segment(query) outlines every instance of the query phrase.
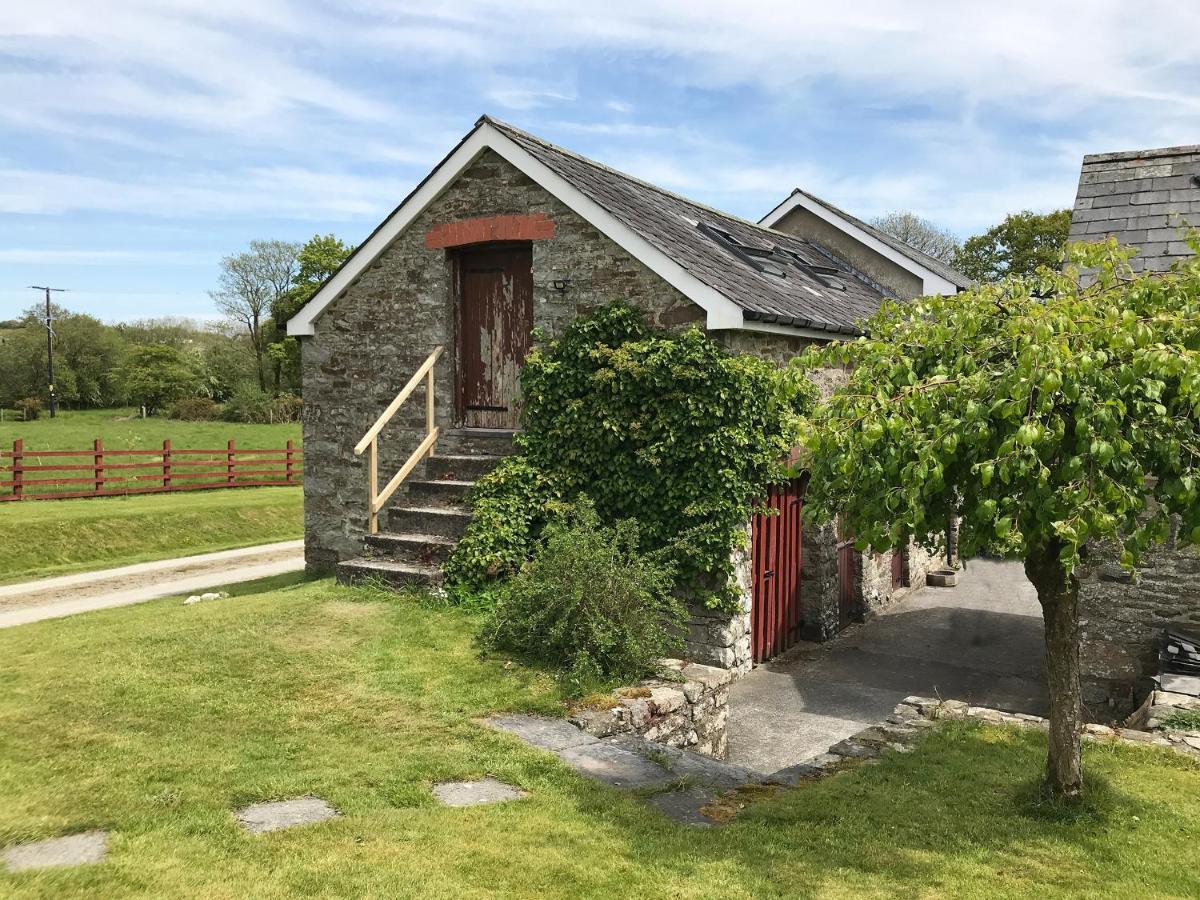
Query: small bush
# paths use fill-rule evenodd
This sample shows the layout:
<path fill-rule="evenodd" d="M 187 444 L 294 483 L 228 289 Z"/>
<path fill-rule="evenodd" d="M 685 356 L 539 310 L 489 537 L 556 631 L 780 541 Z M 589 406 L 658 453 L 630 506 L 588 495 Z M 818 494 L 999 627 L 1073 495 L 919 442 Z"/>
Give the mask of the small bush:
<path fill-rule="evenodd" d="M 273 423 L 293 423 L 301 421 L 303 410 L 303 402 L 300 397 L 292 394 L 281 394 L 273 399 L 270 409 L 270 418 Z"/>
<path fill-rule="evenodd" d="M 179 400 L 172 407 L 169 414 L 169 418 L 184 421 L 211 421 L 217 419 L 221 411 L 219 405 L 209 398 L 205 397 L 192 397 Z"/>
<path fill-rule="evenodd" d="M 532 560 L 497 591 L 496 603 L 482 634 L 492 646 L 564 669 L 578 693 L 608 679 L 634 680 L 651 670 L 655 661 L 677 649 L 686 614 L 681 602 L 672 595 L 673 570 L 660 556 L 640 553 L 637 522 L 627 519 L 611 527 L 602 526 L 591 502 L 583 498 L 569 513 L 546 526 L 544 541 Z"/>
<path fill-rule="evenodd" d="M 258 424 L 268 423 L 271 418 L 272 399 L 269 394 L 254 387 L 243 387 L 235 391 L 225 405 L 222 415 L 224 421 L 241 423 Z"/>
<path fill-rule="evenodd" d="M 13 409 L 22 414 L 24 421 L 29 421 L 38 419 L 43 408 L 43 405 L 40 399 L 35 397 L 26 397 L 15 402 Z"/>
<path fill-rule="evenodd" d="M 443 568 L 447 582 L 456 599 L 463 600 L 484 591 L 491 580 L 512 575 L 526 562 L 535 539 L 553 512 L 554 492 L 549 482 L 522 456 L 516 455 L 505 459 L 475 484 L 470 498 L 473 515 L 472 524 Z"/>

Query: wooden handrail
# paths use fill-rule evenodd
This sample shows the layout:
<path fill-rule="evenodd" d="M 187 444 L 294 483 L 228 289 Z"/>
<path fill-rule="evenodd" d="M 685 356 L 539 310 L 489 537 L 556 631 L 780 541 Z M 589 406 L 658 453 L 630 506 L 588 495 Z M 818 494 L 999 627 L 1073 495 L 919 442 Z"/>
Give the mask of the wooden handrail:
<path fill-rule="evenodd" d="M 408 398 L 422 379 L 428 375 L 444 350 L 444 346 L 438 346 L 412 376 L 409 381 L 366 433 L 353 450 L 356 455 L 362 454 Z"/>
<path fill-rule="evenodd" d="M 440 432 L 434 423 L 434 385 L 433 368 L 445 349 L 438 345 L 409 381 L 366 433 L 353 450 L 357 456 L 369 449 L 368 466 L 368 529 L 371 534 L 378 533 L 378 512 L 425 455 L 432 456 Z M 412 393 L 422 379 L 426 380 L 426 436 L 395 475 L 390 479 L 381 493 L 378 489 L 378 435 Z"/>

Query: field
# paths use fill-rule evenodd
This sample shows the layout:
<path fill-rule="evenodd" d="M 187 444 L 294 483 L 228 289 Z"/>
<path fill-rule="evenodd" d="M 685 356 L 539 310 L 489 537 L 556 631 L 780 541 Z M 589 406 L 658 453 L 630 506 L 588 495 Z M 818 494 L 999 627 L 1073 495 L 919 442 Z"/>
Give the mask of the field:
<path fill-rule="evenodd" d="M 302 427 L 298 424 L 264 425 L 217 422 L 183 422 L 160 417 L 141 419 L 132 408 L 77 411 L 61 410 L 56 418 L 51 420 L 44 411 L 41 418 L 27 423 L 13 418 L 14 413 L 9 409 L 0 425 L 0 449 L 11 449 L 14 439 L 23 439 L 25 450 L 79 450 L 91 448 L 94 439 L 101 438 L 108 448 L 139 449 L 161 448 L 164 439 L 170 439 L 175 448 L 222 449 L 231 438 L 245 448 L 282 448 L 290 438 L 300 447 Z"/>
<path fill-rule="evenodd" d="M 302 492 L 299 487 L 232 489 L 140 496 L 68 500 L 24 501 L 0 504 L 0 582 L 22 580 L 298 538 L 302 536 Z"/>
<path fill-rule="evenodd" d="M 495 710 L 559 711 L 563 700 L 552 676 L 478 651 L 473 618 L 428 600 L 295 580 L 238 589 L 233 599 L 188 606 L 169 600 L 0 631 L 0 845 L 100 827 L 111 831 L 109 860 L 89 867 L 0 876 L 0 895 L 31 898 L 456 897 L 874 898 L 879 897 L 1200 897 L 1200 765 L 1152 749 L 1091 745 L 1085 752 L 1093 799 L 1070 816 L 1043 807 L 1032 789 L 1046 753 L 1042 734 L 947 722 L 915 750 L 750 804 L 729 827 L 700 830 L 674 824 L 632 796 L 584 779 L 553 757 L 475 722 Z M 342 815 L 328 822 L 262 835 L 242 833 L 230 812 L 245 803 L 311 794 L 327 799 Z M 521 786 L 530 795 L 511 803 L 462 809 L 441 808 L 430 795 L 431 783 L 487 775 Z"/>

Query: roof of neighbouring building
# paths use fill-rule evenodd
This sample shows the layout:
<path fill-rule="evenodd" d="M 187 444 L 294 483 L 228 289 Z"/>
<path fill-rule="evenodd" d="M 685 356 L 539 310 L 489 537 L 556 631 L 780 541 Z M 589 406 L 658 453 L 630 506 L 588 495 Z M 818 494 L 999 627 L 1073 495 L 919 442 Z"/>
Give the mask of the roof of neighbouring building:
<path fill-rule="evenodd" d="M 313 334 L 313 321 L 396 237 L 425 208 L 486 148 L 499 154 L 707 311 L 709 328 L 781 329 L 814 336 L 858 334 L 860 323 L 873 314 L 890 292 L 816 243 L 788 235 L 708 207 L 588 159 L 486 115 L 459 144 L 376 229 L 287 326 L 290 334 Z"/>
<path fill-rule="evenodd" d="M 847 224 L 886 245 L 916 266 L 928 270 L 957 288 L 962 289 L 970 288 L 973 284 L 972 280 L 952 266 L 921 251 L 843 210 L 831 203 L 809 192 L 796 187 L 792 193 L 761 220 L 760 224 L 771 226 L 779 221 L 797 206 L 801 205 L 802 198 L 810 202 L 802 205 L 811 208 L 812 203 L 822 207 Z"/>
<path fill-rule="evenodd" d="M 1094 241 L 1111 235 L 1124 245 L 1138 247 L 1141 252 L 1131 261 L 1135 271 L 1161 271 L 1191 252 L 1181 233 L 1181 228 L 1190 225 L 1200 227 L 1200 144 L 1157 149 L 1088 155 L 1084 157 L 1070 232 L 1071 241 Z"/>

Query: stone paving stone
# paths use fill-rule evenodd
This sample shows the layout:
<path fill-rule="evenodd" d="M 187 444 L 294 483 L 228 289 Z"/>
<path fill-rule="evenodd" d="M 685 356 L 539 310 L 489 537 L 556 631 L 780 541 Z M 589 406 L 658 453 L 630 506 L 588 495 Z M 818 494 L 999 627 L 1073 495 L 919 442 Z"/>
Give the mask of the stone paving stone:
<path fill-rule="evenodd" d="M 78 834 L 10 846 L 3 851 L 2 858 L 8 870 L 14 872 L 80 865 L 100 862 L 106 857 L 108 833 L 102 829 Z"/>
<path fill-rule="evenodd" d="M 728 790 L 745 784 L 762 782 L 765 778 L 762 774 L 706 756 L 658 744 L 636 735 L 622 735 L 606 739 L 602 742 L 640 755 L 667 769 L 674 778 L 686 777 L 723 790 Z"/>
<path fill-rule="evenodd" d="M 494 716 L 484 721 L 491 727 L 516 735 L 531 745 L 555 752 L 569 748 L 582 746 L 596 742 L 596 738 L 562 719 L 554 719 L 536 716 L 514 714 Z"/>
<path fill-rule="evenodd" d="M 655 795 L 648 800 L 649 805 L 681 824 L 697 827 L 712 827 L 718 824 L 702 814 L 700 810 L 712 800 L 714 795 L 711 791 L 696 787 L 692 787 Z"/>
<path fill-rule="evenodd" d="M 434 785 L 432 791 L 435 797 L 444 805 L 451 807 L 461 807 L 503 802 L 527 796 L 527 792 L 490 777 L 475 781 L 447 782 Z"/>
<path fill-rule="evenodd" d="M 328 820 L 339 815 L 337 811 L 325 801 L 315 796 L 307 796 L 284 801 L 268 802 L 253 804 L 237 811 L 235 816 L 250 833 L 261 833 Z"/>
<path fill-rule="evenodd" d="M 640 754 L 608 742 L 595 742 L 565 749 L 558 753 L 561 759 L 581 773 L 610 785 L 626 789 L 659 786 L 678 777 L 665 768 Z"/>

